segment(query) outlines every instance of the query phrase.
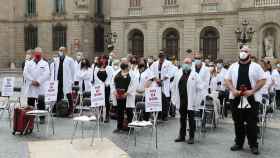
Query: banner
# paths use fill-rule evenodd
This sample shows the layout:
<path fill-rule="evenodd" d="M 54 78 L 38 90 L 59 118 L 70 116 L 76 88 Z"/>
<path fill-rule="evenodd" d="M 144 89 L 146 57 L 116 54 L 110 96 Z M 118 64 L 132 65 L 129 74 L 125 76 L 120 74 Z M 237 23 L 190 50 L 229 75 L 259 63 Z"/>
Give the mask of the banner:
<path fill-rule="evenodd" d="M 161 87 L 151 87 L 146 89 L 145 90 L 145 112 L 157 112 L 162 111 L 162 100 Z"/>
<path fill-rule="evenodd" d="M 58 82 L 56 81 L 50 81 L 48 86 L 47 91 L 45 95 L 45 102 L 56 102 L 57 100 L 58 86 Z"/>
<path fill-rule="evenodd" d="M 9 97 L 14 95 L 14 84 L 15 78 L 13 77 L 5 77 L 4 79 L 3 77 L 2 88 L 2 96 Z"/>
<path fill-rule="evenodd" d="M 105 106 L 105 88 L 104 84 L 95 84 L 97 85 L 93 85 L 91 89 L 91 107 L 98 107 Z"/>

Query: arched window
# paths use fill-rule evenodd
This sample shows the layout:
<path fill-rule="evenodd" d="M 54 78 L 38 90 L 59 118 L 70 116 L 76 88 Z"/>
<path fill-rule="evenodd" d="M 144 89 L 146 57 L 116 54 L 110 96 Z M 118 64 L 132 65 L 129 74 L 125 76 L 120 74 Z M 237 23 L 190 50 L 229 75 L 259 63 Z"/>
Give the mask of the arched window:
<path fill-rule="evenodd" d="M 219 33 L 217 29 L 209 26 L 203 29 L 200 34 L 200 52 L 202 52 L 204 58 L 208 58 L 213 60 L 217 59 L 217 55 L 219 50 Z"/>
<path fill-rule="evenodd" d="M 100 26 L 97 26 L 95 29 L 95 51 L 98 52 L 104 52 L 104 28 Z"/>
<path fill-rule="evenodd" d="M 164 30 L 163 37 L 163 48 L 167 54 L 167 56 L 171 57 L 176 56 L 174 57 L 178 58 L 179 48 L 179 34 L 177 30 L 173 28 L 170 28 L 165 31 Z"/>
<path fill-rule="evenodd" d="M 62 46 L 67 47 L 67 27 L 60 24 L 53 26 L 53 50 L 57 50 Z"/>
<path fill-rule="evenodd" d="M 34 49 L 37 47 L 38 43 L 38 30 L 36 26 L 30 25 L 28 27 L 27 25 L 24 29 L 24 38 L 25 50 Z"/>
<path fill-rule="evenodd" d="M 143 57 L 144 55 L 144 37 L 143 33 L 139 30 L 133 30 L 129 33 L 128 42 L 129 46 L 128 50 L 129 48 L 128 52 L 139 57 Z"/>

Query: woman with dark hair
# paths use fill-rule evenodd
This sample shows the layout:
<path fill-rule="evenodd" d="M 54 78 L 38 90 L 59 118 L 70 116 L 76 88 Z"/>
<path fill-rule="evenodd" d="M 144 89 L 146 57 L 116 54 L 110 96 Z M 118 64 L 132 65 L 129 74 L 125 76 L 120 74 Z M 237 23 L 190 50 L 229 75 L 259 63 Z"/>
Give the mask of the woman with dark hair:
<path fill-rule="evenodd" d="M 83 92 L 90 92 L 91 90 L 92 71 L 92 69 L 91 69 L 89 60 L 85 58 L 84 57 L 81 61 L 81 66 L 79 71 L 78 69 L 77 78 L 79 82 L 80 88 L 82 91 Z"/>
<path fill-rule="evenodd" d="M 138 59 L 134 54 L 129 61 L 130 63 L 130 71 L 135 72 L 136 72 L 138 68 L 136 67 L 138 67 L 138 63 L 139 63 Z"/>
<path fill-rule="evenodd" d="M 105 102 L 106 110 L 105 123 L 109 122 L 110 103 L 110 84 L 112 80 L 113 74 L 114 72 L 112 67 L 110 66 L 108 66 L 108 58 L 105 56 L 100 56 L 98 60 L 98 65 L 95 69 L 94 71 L 94 75 L 92 83 L 95 84 L 104 84 L 105 86 Z"/>
<path fill-rule="evenodd" d="M 113 131 L 115 132 L 113 133 L 117 133 L 123 130 L 127 130 L 127 128 L 123 126 L 124 114 L 126 109 L 126 111 L 128 123 L 132 122 L 133 114 L 133 108 L 135 108 L 135 95 L 137 83 L 136 82 L 135 74 L 129 71 L 129 62 L 126 60 L 122 60 L 122 62 L 120 66 L 121 70 L 121 71 L 116 74 L 113 79 L 112 86 L 113 96 L 117 103 L 117 112 L 118 116 L 117 125 L 117 129 Z"/>

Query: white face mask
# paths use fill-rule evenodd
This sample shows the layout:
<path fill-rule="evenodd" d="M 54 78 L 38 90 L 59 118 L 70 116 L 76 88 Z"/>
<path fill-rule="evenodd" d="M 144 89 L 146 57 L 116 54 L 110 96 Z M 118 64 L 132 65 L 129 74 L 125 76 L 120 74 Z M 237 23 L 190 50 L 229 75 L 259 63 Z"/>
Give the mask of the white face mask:
<path fill-rule="evenodd" d="M 248 53 L 244 52 L 240 52 L 240 54 L 239 58 L 242 60 L 246 59 L 249 55 Z"/>
<path fill-rule="evenodd" d="M 113 68 L 114 70 L 118 70 L 119 68 L 119 66 L 118 65 L 114 65 Z"/>
<path fill-rule="evenodd" d="M 58 54 L 59 56 L 63 56 L 65 54 L 61 51 L 59 51 Z"/>
<path fill-rule="evenodd" d="M 81 56 L 79 55 L 75 58 L 79 61 L 81 60 Z"/>

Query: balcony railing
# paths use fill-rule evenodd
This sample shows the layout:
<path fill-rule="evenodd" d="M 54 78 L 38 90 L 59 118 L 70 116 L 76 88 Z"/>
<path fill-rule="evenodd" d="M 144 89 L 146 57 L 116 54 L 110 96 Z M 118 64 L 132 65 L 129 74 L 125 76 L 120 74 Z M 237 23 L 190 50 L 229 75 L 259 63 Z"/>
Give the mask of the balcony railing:
<path fill-rule="evenodd" d="M 219 11 L 219 4 L 221 0 L 201 0 L 202 13 L 203 12 L 215 12 Z"/>
<path fill-rule="evenodd" d="M 132 7 L 128 8 L 128 15 L 131 16 L 142 16 L 142 7 Z"/>
<path fill-rule="evenodd" d="M 171 15 L 178 14 L 179 12 L 179 5 L 165 5 L 164 4 L 163 9 L 164 14 Z"/>
<path fill-rule="evenodd" d="M 269 7 L 280 6 L 280 0 L 255 0 L 255 7 Z"/>

